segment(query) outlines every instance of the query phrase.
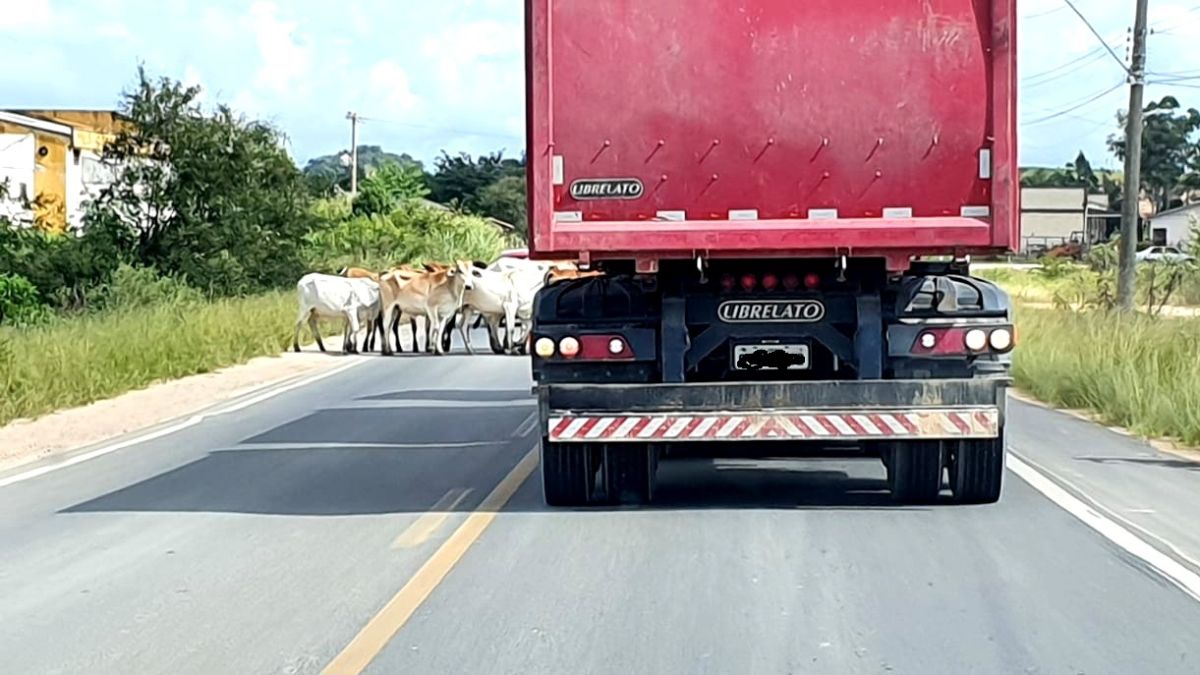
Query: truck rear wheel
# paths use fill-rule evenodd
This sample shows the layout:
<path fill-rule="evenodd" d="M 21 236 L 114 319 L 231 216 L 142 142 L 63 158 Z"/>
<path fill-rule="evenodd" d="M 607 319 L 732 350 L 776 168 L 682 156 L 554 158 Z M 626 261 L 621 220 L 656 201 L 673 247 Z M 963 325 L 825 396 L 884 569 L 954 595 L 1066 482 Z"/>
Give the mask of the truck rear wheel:
<path fill-rule="evenodd" d="M 936 501 L 942 485 L 943 465 L 941 442 L 935 441 L 915 441 L 911 442 L 898 443 L 890 449 L 887 465 L 888 469 L 888 484 L 894 500 L 904 503 L 917 504 L 928 504 Z"/>
<path fill-rule="evenodd" d="M 1005 444 L 1002 436 L 998 438 L 961 441 L 954 445 L 949 464 L 950 488 L 956 502 L 971 504 L 985 504 L 997 502 L 1000 497 L 1005 467 Z"/>
<path fill-rule="evenodd" d="M 587 505 L 591 499 L 595 482 L 595 470 L 590 459 L 592 452 L 589 446 L 578 444 L 551 443 L 544 437 L 541 446 L 540 461 L 544 498 L 545 502 L 551 506 L 566 507 Z"/>
<path fill-rule="evenodd" d="M 611 504 L 632 504 L 637 505 L 649 503 L 653 497 L 657 465 L 657 454 L 653 446 L 642 444 L 610 444 L 605 447 L 603 469 L 607 501 Z"/>

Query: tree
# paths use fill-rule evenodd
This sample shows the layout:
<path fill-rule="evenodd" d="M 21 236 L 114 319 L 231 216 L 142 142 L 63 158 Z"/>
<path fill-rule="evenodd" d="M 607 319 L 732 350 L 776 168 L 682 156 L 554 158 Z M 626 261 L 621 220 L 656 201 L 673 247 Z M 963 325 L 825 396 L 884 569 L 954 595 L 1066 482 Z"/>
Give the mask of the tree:
<path fill-rule="evenodd" d="M 353 206 L 353 215 L 387 215 L 406 201 L 424 197 L 429 194 L 423 171 L 416 165 L 403 165 L 389 161 L 374 168 L 364 180 L 356 197 Z"/>
<path fill-rule="evenodd" d="M 1112 176 L 1112 172 L 1105 170 L 1096 172 L 1084 153 L 1080 151 L 1075 160 L 1065 165 L 1061 168 L 1041 167 L 1030 167 L 1021 169 L 1021 183 L 1023 187 L 1052 187 L 1056 188 L 1073 187 L 1085 187 L 1089 193 L 1099 191 L 1102 187 L 1104 178 Z"/>
<path fill-rule="evenodd" d="M 480 213 L 512 224 L 523 238 L 528 238 L 526 181 L 524 175 L 518 176 L 509 175 L 501 178 L 482 189 L 477 198 Z"/>
<path fill-rule="evenodd" d="M 232 294 L 291 283 L 302 270 L 301 241 L 315 225 L 303 177 L 285 151 L 282 134 L 270 124 L 244 118 L 223 104 L 210 114 L 203 113 L 197 100 L 201 90 L 167 78 L 152 80 L 141 67 L 135 87 L 124 94 L 120 110 L 130 123 L 105 150 L 105 160 L 118 169 L 115 182 L 103 191 L 85 217 L 85 230 L 108 229 L 112 238 L 136 263 L 157 267 L 161 272 L 186 278 L 192 284 L 216 294 Z"/>
<path fill-rule="evenodd" d="M 1153 201 L 1157 212 L 1169 209 L 1184 187 L 1200 187 L 1200 159 L 1197 155 L 1197 145 L 1192 139 L 1193 134 L 1200 129 L 1200 112 L 1193 108 L 1182 110 L 1178 100 L 1170 95 L 1145 107 L 1145 124 L 1141 163 L 1142 188 Z M 1119 160 L 1125 160 L 1125 137 L 1113 135 L 1109 139 L 1109 147 Z M 1121 113 L 1118 117 L 1124 127 L 1127 114 Z"/>
<path fill-rule="evenodd" d="M 350 187 L 350 168 L 343 163 L 342 152 L 309 159 L 302 171 L 312 195 L 322 197 L 332 194 L 335 187 L 347 192 Z M 386 164 L 394 164 L 404 167 L 414 167 L 424 178 L 424 169 L 423 164 L 406 153 L 398 154 L 385 151 L 378 145 L 360 145 L 358 149 L 358 162 L 360 179 L 369 174 L 374 170 Z"/>
<path fill-rule="evenodd" d="M 482 156 L 476 159 L 465 152 L 453 157 L 444 152 L 435 162 L 436 171 L 430 178 L 430 186 L 433 200 L 445 204 L 459 204 L 471 211 L 479 211 L 480 194 L 484 188 L 507 176 L 524 176 L 526 163 L 523 156 L 519 159 L 505 158 L 502 150 L 488 155 Z"/>

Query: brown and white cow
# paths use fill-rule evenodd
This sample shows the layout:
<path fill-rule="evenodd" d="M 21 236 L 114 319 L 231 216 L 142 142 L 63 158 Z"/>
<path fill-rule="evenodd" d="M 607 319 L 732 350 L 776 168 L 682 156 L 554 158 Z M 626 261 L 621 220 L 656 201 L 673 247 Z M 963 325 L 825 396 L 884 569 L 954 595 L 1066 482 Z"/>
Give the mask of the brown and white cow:
<path fill-rule="evenodd" d="M 461 308 L 465 292 L 473 286 L 472 267 L 469 262 L 460 262 L 436 272 L 416 272 L 410 269 L 397 268 L 380 277 L 381 300 L 384 326 L 390 326 L 395 317 L 425 317 L 429 324 L 428 342 L 433 345 L 435 353 L 444 353 L 441 337 L 449 321 Z M 383 354 L 393 353 L 385 332 Z"/>

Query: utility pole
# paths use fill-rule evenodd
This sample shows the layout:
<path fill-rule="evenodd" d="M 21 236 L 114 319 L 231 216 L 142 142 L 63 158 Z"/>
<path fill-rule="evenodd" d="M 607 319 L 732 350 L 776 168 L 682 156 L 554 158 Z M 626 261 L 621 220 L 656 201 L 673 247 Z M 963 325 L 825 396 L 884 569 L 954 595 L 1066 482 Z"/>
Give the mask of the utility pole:
<path fill-rule="evenodd" d="M 1136 0 L 1137 4 L 1134 28 L 1130 75 L 1130 96 L 1126 131 L 1123 210 L 1119 253 L 1118 306 L 1123 311 L 1133 311 L 1136 291 L 1136 247 L 1138 242 L 1140 218 L 1140 183 L 1143 125 L 1143 105 L 1145 78 L 1148 0 Z"/>
<path fill-rule="evenodd" d="M 350 162 L 351 180 L 351 197 L 357 196 L 358 182 L 358 114 L 352 111 L 347 113 L 346 118 L 350 120 L 351 124 L 351 158 Z"/>

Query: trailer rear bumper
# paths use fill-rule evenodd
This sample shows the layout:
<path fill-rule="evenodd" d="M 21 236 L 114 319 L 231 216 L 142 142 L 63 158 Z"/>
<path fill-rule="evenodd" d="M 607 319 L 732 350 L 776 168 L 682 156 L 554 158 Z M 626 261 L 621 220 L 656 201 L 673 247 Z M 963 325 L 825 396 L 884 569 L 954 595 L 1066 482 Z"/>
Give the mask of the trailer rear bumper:
<path fill-rule="evenodd" d="M 550 443 L 626 443 L 768 441 L 825 441 L 979 439 L 1000 437 L 1004 425 L 1007 378 L 981 378 L 968 380 L 828 381 L 785 383 L 729 383 L 617 385 L 541 385 L 537 387 L 542 426 Z"/>

